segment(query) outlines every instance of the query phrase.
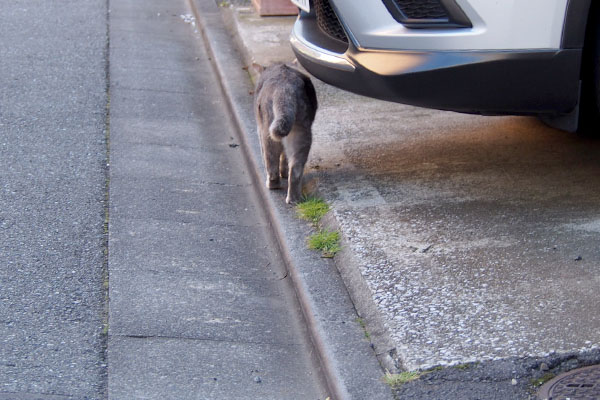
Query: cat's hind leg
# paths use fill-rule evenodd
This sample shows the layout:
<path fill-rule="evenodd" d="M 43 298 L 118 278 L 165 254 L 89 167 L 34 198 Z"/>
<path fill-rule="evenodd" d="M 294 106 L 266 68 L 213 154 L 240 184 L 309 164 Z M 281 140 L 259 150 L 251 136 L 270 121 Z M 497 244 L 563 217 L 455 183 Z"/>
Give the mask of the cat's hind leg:
<path fill-rule="evenodd" d="M 295 204 L 301 201 L 302 197 L 302 181 L 304 169 L 305 164 L 306 160 L 295 159 L 291 159 L 290 161 L 288 181 L 288 191 L 286 199 L 286 203 L 291 204 Z"/>
<path fill-rule="evenodd" d="M 286 203 L 291 204 L 295 204 L 301 201 L 302 197 L 302 180 L 305 166 L 309 153 L 311 145 L 311 135 L 310 131 L 298 130 L 288 137 L 290 139 L 286 144 L 286 150 L 289 162 L 288 186 L 288 190 L 286 199 Z"/>
<path fill-rule="evenodd" d="M 266 186 L 270 189 L 277 189 L 281 188 L 280 171 L 280 158 L 283 151 L 283 146 L 281 142 L 274 141 L 268 137 L 264 137 L 264 153 L 265 165 L 267 172 L 267 177 Z"/>
<path fill-rule="evenodd" d="M 284 150 L 281 154 L 280 158 L 279 167 L 279 173 L 281 178 L 283 179 L 287 179 L 288 177 L 288 161 Z"/>

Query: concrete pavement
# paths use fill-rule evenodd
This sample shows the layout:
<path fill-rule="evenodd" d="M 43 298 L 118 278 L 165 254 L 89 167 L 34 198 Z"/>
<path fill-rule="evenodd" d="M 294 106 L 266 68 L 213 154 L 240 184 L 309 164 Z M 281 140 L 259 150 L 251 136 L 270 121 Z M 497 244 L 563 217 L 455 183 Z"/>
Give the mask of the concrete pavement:
<path fill-rule="evenodd" d="M 270 227 L 254 190 L 253 183 L 208 55 L 194 28 L 187 2 L 162 0 L 141 1 L 132 0 L 112 3 L 110 10 L 110 181 L 109 268 L 108 397 L 112 399 L 305 399 L 324 400 L 329 394 L 292 285 Z"/>
<path fill-rule="evenodd" d="M 594 310 L 600 305 L 600 254 L 598 250 L 599 143 L 548 128 L 533 118 L 472 116 L 422 109 L 367 99 L 316 82 L 320 108 L 314 127 L 315 137 L 307 177 L 317 179 L 319 191 L 334 207 L 326 223 L 341 230 L 345 249 L 335 259 L 360 314 L 365 319 L 382 366 L 404 370 L 424 370 L 438 366 L 447 366 L 395 391 L 399 398 L 528 398 L 535 389 L 530 382 L 548 372 L 555 373 L 600 361 L 600 321 Z M 248 4 L 238 4 L 222 11 L 246 64 L 293 60 L 287 40 L 294 18 L 258 18 Z M 251 121 L 249 98 L 230 96 L 241 120 Z M 245 132 L 250 138 L 254 133 L 250 121 Z M 440 382 L 456 382 L 445 386 Z"/>

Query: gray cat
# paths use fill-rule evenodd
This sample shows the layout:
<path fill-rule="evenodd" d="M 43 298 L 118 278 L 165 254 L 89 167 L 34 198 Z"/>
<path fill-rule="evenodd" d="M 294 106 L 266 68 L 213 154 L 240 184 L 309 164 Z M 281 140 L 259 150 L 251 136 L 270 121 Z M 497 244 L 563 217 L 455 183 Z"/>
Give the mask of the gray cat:
<path fill-rule="evenodd" d="M 312 134 L 311 127 L 318 107 L 316 93 L 313 85 L 309 78 L 294 68 L 283 64 L 275 64 L 265 68 L 255 64 L 254 67 L 260 74 L 255 91 L 255 112 L 264 163 L 267 173 L 266 185 L 270 189 L 277 189 L 281 187 L 280 178 L 288 178 L 288 188 L 286 203 L 293 204 L 300 201 L 302 194 L 302 180 L 304 169 L 309 153 L 312 141 Z"/>

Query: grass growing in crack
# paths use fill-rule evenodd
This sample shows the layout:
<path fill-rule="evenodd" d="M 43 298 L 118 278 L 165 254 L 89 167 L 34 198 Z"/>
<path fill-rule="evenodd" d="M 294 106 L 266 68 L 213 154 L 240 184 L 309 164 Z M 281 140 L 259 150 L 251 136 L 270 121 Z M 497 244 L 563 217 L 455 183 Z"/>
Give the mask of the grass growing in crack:
<path fill-rule="evenodd" d="M 453 367 L 462 371 L 470 369 L 473 365 L 470 363 L 466 363 L 462 364 L 459 364 Z"/>
<path fill-rule="evenodd" d="M 312 235 L 308 239 L 308 248 L 315 250 L 320 250 L 322 253 L 322 257 L 329 258 L 334 257 L 336 253 L 340 251 L 340 247 L 339 243 L 340 239 L 339 232 L 333 231 L 329 231 L 324 229 Z"/>
<path fill-rule="evenodd" d="M 297 213 L 300 218 L 309 221 L 314 225 L 318 224 L 321 219 L 330 209 L 330 207 L 324 200 L 317 197 L 310 196 L 305 199 L 297 205 Z"/>
<path fill-rule="evenodd" d="M 384 378 L 385 383 L 392 387 L 398 387 L 402 385 L 416 380 L 422 376 L 427 372 L 414 371 L 416 372 L 404 372 L 397 374 L 393 374 L 387 371 Z"/>
<path fill-rule="evenodd" d="M 530 382 L 532 386 L 537 387 L 542 386 L 542 385 L 555 377 L 555 374 L 551 373 L 546 373 L 541 377 L 536 379 L 532 379 Z"/>
<path fill-rule="evenodd" d="M 384 377 L 384 382 L 392 387 L 397 388 L 404 384 L 414 381 L 430 373 L 443 370 L 444 368 L 440 366 L 426 370 L 422 371 L 412 371 L 404 372 L 397 374 L 393 374 L 387 371 Z"/>

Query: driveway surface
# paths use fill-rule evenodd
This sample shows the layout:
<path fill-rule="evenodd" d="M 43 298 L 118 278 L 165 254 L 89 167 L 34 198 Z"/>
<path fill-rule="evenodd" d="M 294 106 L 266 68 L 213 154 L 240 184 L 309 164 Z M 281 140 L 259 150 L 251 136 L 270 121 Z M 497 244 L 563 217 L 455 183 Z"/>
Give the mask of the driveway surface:
<path fill-rule="evenodd" d="M 600 317 L 592 311 L 600 308 L 600 255 L 599 250 L 600 150 L 599 143 L 548 128 L 534 119 L 520 118 L 485 118 L 373 103 L 362 103 L 366 115 L 345 112 L 332 103 L 344 125 L 341 129 L 325 119 L 320 120 L 324 146 L 316 148 L 314 165 L 318 165 L 323 193 L 334 203 L 336 217 L 383 317 L 405 366 L 411 369 L 481 360 L 534 355 L 588 349 L 600 342 Z M 385 124 L 395 128 L 373 130 L 373 116 L 383 112 Z M 331 154 L 332 143 L 342 143 L 337 156 Z"/>

